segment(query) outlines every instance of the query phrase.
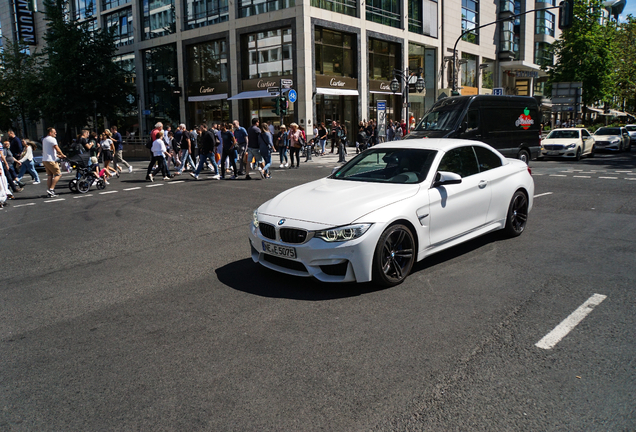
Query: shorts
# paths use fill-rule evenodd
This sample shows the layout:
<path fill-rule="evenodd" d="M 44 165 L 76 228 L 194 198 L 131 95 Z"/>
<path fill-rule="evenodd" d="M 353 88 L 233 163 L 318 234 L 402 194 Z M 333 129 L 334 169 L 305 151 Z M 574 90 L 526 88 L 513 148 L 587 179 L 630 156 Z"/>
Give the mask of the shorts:
<path fill-rule="evenodd" d="M 53 177 L 60 176 L 61 176 L 61 172 L 59 164 L 55 162 L 45 161 L 43 163 L 45 170 L 48 175 Z"/>
<path fill-rule="evenodd" d="M 260 149 L 256 148 L 249 148 L 248 146 L 247 150 L 248 158 L 248 163 L 251 163 L 253 157 L 255 163 L 259 163 L 262 159 L 261 152 L 260 154 Z"/>
<path fill-rule="evenodd" d="M 109 150 L 102 150 L 103 158 L 104 161 L 112 161 L 113 159 L 113 155 L 111 151 Z"/>

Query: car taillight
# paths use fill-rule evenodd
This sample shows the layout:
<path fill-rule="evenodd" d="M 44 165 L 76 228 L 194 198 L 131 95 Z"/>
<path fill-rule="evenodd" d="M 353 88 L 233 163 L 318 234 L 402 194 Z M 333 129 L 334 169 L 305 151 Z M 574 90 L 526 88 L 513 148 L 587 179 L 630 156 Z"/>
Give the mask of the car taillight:
<path fill-rule="evenodd" d="M 530 175 L 532 175 L 532 171 L 530 166 L 527 166 L 527 169 Z"/>

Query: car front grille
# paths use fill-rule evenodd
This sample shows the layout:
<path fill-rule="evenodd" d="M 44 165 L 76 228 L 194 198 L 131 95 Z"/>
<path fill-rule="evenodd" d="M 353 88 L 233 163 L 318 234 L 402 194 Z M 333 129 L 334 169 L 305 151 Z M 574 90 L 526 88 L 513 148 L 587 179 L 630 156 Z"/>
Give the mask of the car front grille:
<path fill-rule="evenodd" d="M 264 254 L 263 257 L 264 260 L 270 263 L 280 267 L 285 268 L 292 270 L 308 273 L 307 268 L 301 262 L 295 261 L 280 257 L 266 254 Z"/>
<path fill-rule="evenodd" d="M 595 144 L 599 146 L 605 146 L 609 145 L 609 142 L 605 141 L 595 141 Z"/>
<path fill-rule="evenodd" d="M 259 223 L 259 229 L 262 235 L 267 238 L 270 239 L 275 240 L 276 238 L 276 231 L 274 226 L 266 223 Z"/>
<path fill-rule="evenodd" d="M 565 147 L 562 145 L 545 145 L 543 146 L 545 150 L 561 150 Z"/>
<path fill-rule="evenodd" d="M 307 234 L 308 234 L 306 230 L 297 229 L 293 228 L 280 228 L 280 240 L 286 243 L 299 244 L 304 242 L 307 238 Z"/>

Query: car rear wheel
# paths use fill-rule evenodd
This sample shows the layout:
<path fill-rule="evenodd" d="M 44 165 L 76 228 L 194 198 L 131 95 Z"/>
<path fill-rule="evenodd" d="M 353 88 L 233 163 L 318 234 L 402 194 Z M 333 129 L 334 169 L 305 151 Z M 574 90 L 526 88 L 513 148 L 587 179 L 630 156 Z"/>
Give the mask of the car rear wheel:
<path fill-rule="evenodd" d="M 526 196 L 522 191 L 518 190 L 513 196 L 510 203 L 504 231 L 508 237 L 515 237 L 521 235 L 525 228 L 528 215 L 528 200 Z"/>
<path fill-rule="evenodd" d="M 529 164 L 530 158 L 530 154 L 525 150 L 521 150 L 518 154 L 518 159 L 526 163 L 527 164 Z"/>
<path fill-rule="evenodd" d="M 415 243 L 413 235 L 407 226 L 399 224 L 395 224 L 387 228 L 381 236 L 375 250 L 373 265 L 373 281 L 382 286 L 389 287 L 397 285 L 404 281 L 410 272 L 415 260 Z"/>

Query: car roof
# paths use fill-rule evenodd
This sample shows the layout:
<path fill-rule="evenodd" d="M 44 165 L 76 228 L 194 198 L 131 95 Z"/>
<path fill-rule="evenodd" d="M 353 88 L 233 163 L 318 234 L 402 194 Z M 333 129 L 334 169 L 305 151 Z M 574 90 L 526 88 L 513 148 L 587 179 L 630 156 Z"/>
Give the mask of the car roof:
<path fill-rule="evenodd" d="M 440 150 L 445 152 L 461 145 L 476 145 L 489 148 L 492 148 L 482 142 L 470 140 L 449 138 L 423 138 L 419 139 L 407 139 L 378 144 L 372 148 L 403 148 L 407 146 L 411 148 L 427 149 L 432 150 Z"/>

